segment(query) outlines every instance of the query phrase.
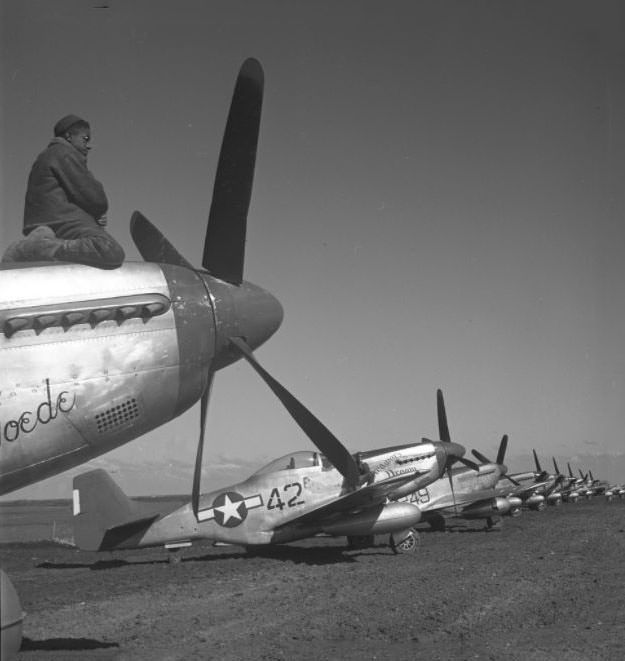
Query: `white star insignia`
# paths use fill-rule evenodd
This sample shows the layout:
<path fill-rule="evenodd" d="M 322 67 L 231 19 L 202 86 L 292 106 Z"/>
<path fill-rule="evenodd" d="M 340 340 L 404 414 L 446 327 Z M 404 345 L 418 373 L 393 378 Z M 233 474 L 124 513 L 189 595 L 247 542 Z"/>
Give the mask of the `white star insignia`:
<path fill-rule="evenodd" d="M 238 511 L 240 506 L 244 503 L 242 502 L 244 501 L 234 502 L 230 500 L 227 494 L 224 497 L 224 504 L 219 507 L 213 508 L 222 512 L 223 518 L 223 525 L 227 524 L 231 518 L 236 518 L 242 521 L 242 518 Z"/>

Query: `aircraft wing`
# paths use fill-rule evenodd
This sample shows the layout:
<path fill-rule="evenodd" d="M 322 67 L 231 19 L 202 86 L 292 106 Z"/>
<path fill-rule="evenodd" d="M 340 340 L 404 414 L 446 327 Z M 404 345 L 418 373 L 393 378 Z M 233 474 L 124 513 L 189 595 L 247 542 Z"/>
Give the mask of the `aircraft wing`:
<path fill-rule="evenodd" d="M 305 513 L 276 527 L 276 529 L 292 525 L 311 526 L 325 522 L 335 515 L 359 511 L 385 502 L 392 492 L 400 486 L 413 480 L 420 475 L 414 471 L 407 475 L 396 476 L 371 484 L 366 485 Z"/>
<path fill-rule="evenodd" d="M 508 495 L 510 495 L 522 497 L 530 494 L 537 489 L 542 487 L 547 486 L 553 481 L 551 480 L 544 480 L 546 481 L 535 482 L 529 485 L 525 486 L 522 485 L 518 487 L 511 489 Z"/>

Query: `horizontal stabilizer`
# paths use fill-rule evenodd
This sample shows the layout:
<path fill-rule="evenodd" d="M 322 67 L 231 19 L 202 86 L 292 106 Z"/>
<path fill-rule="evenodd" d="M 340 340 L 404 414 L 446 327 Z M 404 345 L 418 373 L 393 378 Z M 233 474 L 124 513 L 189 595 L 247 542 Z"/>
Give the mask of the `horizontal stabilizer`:
<path fill-rule="evenodd" d="M 98 469 L 81 474 L 74 478 L 73 485 L 74 517 L 74 542 L 80 549 L 95 551 L 133 547 L 148 526 L 161 515 L 157 512 L 148 512 L 146 507 L 130 499 L 126 495 L 107 472 L 102 469 Z"/>

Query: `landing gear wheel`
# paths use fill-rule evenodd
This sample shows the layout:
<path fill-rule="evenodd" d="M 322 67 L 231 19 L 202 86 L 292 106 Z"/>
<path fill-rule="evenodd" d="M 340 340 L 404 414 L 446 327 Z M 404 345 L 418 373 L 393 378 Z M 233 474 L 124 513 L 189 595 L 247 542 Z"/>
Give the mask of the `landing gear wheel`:
<path fill-rule="evenodd" d="M 416 530 L 412 529 L 408 531 L 408 533 L 403 535 L 391 534 L 389 542 L 392 550 L 396 554 L 412 553 L 416 551 L 421 541 L 419 534 Z"/>
<path fill-rule="evenodd" d="M 367 548 L 374 546 L 375 540 L 375 535 L 354 535 L 347 537 L 347 542 L 349 550 L 357 550 Z"/>

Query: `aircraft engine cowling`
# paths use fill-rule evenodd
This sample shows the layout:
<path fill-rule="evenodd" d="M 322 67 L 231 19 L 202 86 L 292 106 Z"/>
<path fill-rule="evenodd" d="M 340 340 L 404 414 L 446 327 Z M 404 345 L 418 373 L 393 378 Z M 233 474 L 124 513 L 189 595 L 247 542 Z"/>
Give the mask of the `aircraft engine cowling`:
<path fill-rule="evenodd" d="M 510 516 L 518 516 L 521 512 L 521 510 L 523 503 L 522 499 L 516 496 L 511 495 L 506 498 L 509 504 L 509 508 L 506 514 Z"/>
<path fill-rule="evenodd" d="M 462 516 L 466 518 L 485 518 L 497 515 L 505 515 L 510 511 L 512 504 L 505 498 L 497 497 L 484 501 L 480 501 L 472 505 L 467 506 L 462 512 Z"/>
<path fill-rule="evenodd" d="M 398 503 L 394 502 L 360 512 L 354 515 L 345 516 L 322 527 L 323 532 L 331 535 L 342 536 L 352 536 L 382 534 L 409 528 L 419 522 L 421 518 L 421 511 L 415 506 L 409 503 Z"/>
<path fill-rule="evenodd" d="M 548 505 L 553 506 L 557 506 L 561 505 L 562 501 L 562 494 L 558 492 L 553 492 L 555 493 L 551 493 L 546 497 L 547 503 Z"/>
<path fill-rule="evenodd" d="M 539 494 L 533 494 L 526 499 L 525 504 L 528 508 L 540 511 L 545 507 L 545 497 Z"/>

